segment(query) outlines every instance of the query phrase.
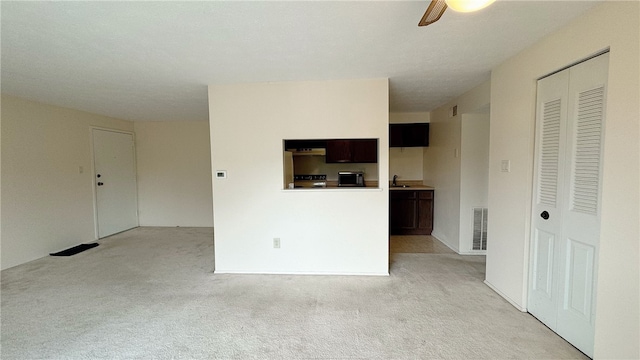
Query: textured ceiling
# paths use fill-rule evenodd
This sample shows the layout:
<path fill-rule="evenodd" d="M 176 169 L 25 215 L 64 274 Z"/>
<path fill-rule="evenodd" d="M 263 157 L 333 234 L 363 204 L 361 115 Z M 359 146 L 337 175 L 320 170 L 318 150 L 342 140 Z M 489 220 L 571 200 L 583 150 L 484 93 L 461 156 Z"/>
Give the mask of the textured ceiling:
<path fill-rule="evenodd" d="M 213 1 L 209 2 L 1 2 L 1 92 L 33 100 L 129 120 L 170 121 L 206 120 L 208 116 L 207 85 L 223 83 L 371 78 L 390 78 L 390 110 L 400 112 L 429 111 L 460 95 L 489 78 L 493 67 L 552 32 L 597 3 L 593 1 L 499 1 L 478 13 L 464 14 L 448 10 L 437 23 L 423 28 L 417 25 L 429 1 L 326 2 L 322 1 L 270 2 Z"/>

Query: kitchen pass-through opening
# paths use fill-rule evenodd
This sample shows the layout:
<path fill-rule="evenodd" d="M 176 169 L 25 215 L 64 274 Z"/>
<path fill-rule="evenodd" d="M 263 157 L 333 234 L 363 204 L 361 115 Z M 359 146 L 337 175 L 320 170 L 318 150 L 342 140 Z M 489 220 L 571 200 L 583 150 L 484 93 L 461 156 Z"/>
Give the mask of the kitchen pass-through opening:
<path fill-rule="evenodd" d="M 378 158 L 379 152 L 379 139 L 373 138 L 353 138 L 349 139 L 283 139 L 283 189 L 315 189 L 338 188 L 378 188 L 379 172 Z"/>

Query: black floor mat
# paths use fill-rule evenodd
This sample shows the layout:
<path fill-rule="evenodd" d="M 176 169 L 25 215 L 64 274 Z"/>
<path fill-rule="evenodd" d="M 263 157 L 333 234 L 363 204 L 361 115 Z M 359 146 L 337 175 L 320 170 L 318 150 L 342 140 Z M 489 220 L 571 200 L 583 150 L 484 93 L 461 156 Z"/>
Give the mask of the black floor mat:
<path fill-rule="evenodd" d="M 98 243 L 91 243 L 89 244 L 81 244 L 71 248 L 56 253 L 52 253 L 49 255 L 54 256 L 69 256 L 74 255 L 83 251 L 90 249 L 99 245 Z"/>

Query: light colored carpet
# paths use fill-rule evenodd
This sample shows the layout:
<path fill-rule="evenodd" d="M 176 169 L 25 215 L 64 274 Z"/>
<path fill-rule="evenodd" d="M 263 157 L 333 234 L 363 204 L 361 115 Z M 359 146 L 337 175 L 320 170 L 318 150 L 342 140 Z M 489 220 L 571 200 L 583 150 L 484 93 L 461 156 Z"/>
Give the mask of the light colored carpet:
<path fill-rule="evenodd" d="M 2 271 L 1 359 L 365 359 L 406 359 L 585 358 L 582 354 L 529 315 L 519 312 L 482 283 L 484 276 L 484 257 L 449 254 L 392 254 L 390 277 L 257 275 L 216 275 L 211 272 L 213 263 L 212 229 L 194 228 L 138 228 L 101 241 L 101 246 L 71 257 L 48 257 Z"/>

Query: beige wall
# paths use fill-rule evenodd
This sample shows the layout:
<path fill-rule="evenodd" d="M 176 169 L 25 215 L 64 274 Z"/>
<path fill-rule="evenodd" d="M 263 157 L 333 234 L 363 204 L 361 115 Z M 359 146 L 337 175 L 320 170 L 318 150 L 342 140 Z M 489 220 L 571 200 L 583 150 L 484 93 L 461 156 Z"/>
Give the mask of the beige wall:
<path fill-rule="evenodd" d="M 183 226 L 206 227 L 213 226 L 211 175 L 211 158 L 208 122 L 136 122 L 134 126 L 136 138 L 139 220 L 141 226 Z"/>
<path fill-rule="evenodd" d="M 423 180 L 423 147 L 415 147 L 397 148 L 389 148 L 389 176 L 391 179 L 394 175 L 398 175 L 399 181 L 406 180 Z M 430 120 L 430 112 L 408 112 L 406 113 L 389 113 L 389 123 L 428 123 Z"/>
<path fill-rule="evenodd" d="M 0 269 L 3 269 L 2 264 L 2 252 L 3 254 L 2 247 L 2 209 L 1 202 L 2 196 L 2 142 L 3 144 L 2 137 L 2 127 L 3 129 L 2 122 L 2 105 L 3 99 L 0 99 Z"/>
<path fill-rule="evenodd" d="M 430 130 L 430 146 L 424 149 L 424 183 L 435 187 L 434 206 L 434 227 L 432 235 L 456 251 L 460 251 L 461 157 L 461 143 L 462 129 L 461 120 L 462 114 L 476 112 L 488 106 L 490 97 L 490 82 L 487 81 L 451 102 L 442 106 L 431 113 Z M 454 105 L 458 106 L 458 112 L 457 116 L 451 116 L 451 109 Z"/>
<path fill-rule="evenodd" d="M 426 123 L 430 122 L 430 112 L 389 112 L 389 123 Z"/>
<path fill-rule="evenodd" d="M 459 253 L 468 254 L 476 254 L 486 252 L 481 250 L 473 250 L 473 208 L 484 208 L 488 206 L 489 137 L 490 121 L 488 108 L 486 113 L 467 113 L 461 115 L 461 146 L 460 157 L 461 165 L 460 182 L 460 242 Z"/>
<path fill-rule="evenodd" d="M 95 240 L 90 133 L 91 126 L 130 131 L 134 131 L 132 122 L 120 120 L 69 109 L 46 105 L 9 96 L 2 95 L 2 151 L 2 199 L 1 206 L 2 268 L 8 268 L 78 244 Z"/>
<path fill-rule="evenodd" d="M 227 170 L 227 179 L 213 178 L 213 189 L 216 272 L 347 274 L 388 275 L 388 152 L 382 150 L 379 155 L 379 176 L 383 189 L 312 189 L 282 190 L 283 162 L 282 139 L 378 138 L 380 149 L 388 149 L 388 79 L 365 80 L 237 84 L 231 85 L 209 86 L 209 94 L 212 170 Z M 273 238 L 281 238 L 281 249 L 273 249 Z"/>
<path fill-rule="evenodd" d="M 489 248 L 487 258 L 486 282 L 518 307 L 526 308 L 531 209 L 536 79 L 610 47 L 610 56 L 604 154 L 600 244 L 595 333 L 595 358 L 639 358 L 640 310 L 639 205 L 640 151 L 639 147 L 640 71 L 640 3 L 611 1 L 597 6 L 570 24 L 493 69 L 491 83 L 491 116 L 489 202 Z M 504 159 L 511 160 L 511 173 L 500 172 L 500 161 Z"/>

